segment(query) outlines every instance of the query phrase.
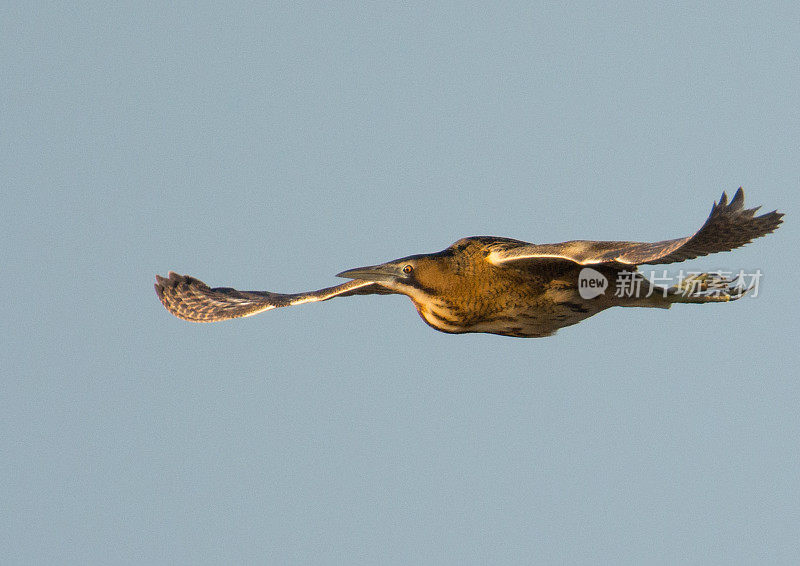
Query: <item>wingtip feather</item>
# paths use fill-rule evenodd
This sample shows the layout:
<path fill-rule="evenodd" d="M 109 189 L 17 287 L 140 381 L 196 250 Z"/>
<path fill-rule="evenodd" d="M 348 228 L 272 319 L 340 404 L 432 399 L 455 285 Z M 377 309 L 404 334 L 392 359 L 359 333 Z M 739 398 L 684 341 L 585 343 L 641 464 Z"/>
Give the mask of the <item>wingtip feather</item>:
<path fill-rule="evenodd" d="M 732 211 L 742 209 L 744 202 L 744 195 L 743 188 L 739 187 L 730 203 L 728 208 Z"/>

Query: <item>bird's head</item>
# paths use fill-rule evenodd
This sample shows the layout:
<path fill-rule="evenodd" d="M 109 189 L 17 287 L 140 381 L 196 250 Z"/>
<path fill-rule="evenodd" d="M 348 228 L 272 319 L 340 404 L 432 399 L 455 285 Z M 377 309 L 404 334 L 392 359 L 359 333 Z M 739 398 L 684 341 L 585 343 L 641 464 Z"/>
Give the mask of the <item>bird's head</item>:
<path fill-rule="evenodd" d="M 358 268 L 341 272 L 337 276 L 347 278 L 373 281 L 396 292 L 407 295 L 417 302 L 424 302 L 423 298 L 446 294 L 450 296 L 466 291 L 465 286 L 474 284 L 474 274 L 487 264 L 486 257 L 477 241 L 470 238 L 460 240 L 441 252 L 409 256 L 377 265 Z"/>
<path fill-rule="evenodd" d="M 437 258 L 435 254 L 409 256 L 381 264 L 351 269 L 337 274 L 338 277 L 371 281 L 378 283 L 391 290 L 413 297 L 421 294 L 434 294 L 444 286 L 449 275 L 446 263 L 442 258 Z"/>

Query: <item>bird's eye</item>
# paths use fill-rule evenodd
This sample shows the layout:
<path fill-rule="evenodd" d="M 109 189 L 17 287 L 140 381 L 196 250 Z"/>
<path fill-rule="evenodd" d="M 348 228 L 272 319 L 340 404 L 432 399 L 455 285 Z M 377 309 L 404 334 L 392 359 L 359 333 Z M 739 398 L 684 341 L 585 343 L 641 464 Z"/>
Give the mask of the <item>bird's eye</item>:
<path fill-rule="evenodd" d="M 409 264 L 410 265 L 405 265 L 402 269 L 403 273 L 407 275 L 413 272 L 413 267 Z"/>

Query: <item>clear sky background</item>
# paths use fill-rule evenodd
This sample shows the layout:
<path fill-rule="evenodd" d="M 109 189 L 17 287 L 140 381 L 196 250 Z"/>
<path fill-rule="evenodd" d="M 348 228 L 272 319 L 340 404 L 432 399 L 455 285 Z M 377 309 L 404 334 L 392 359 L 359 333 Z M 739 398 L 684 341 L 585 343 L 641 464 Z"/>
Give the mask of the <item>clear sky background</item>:
<path fill-rule="evenodd" d="M 506 4 L 491 9 L 450 3 L 332 7 L 321 3 L 82 3 L 56 6 L 13 1 L 0 7 L 0 239 L 4 293 L 0 356 L 0 555 L 4 564 L 209 564 L 794 563 L 800 558 L 800 367 L 797 279 L 800 166 L 800 12 L 796 2 L 654 6 L 646 3 Z M 744 185 L 748 203 L 788 212 L 780 231 L 739 251 L 685 264 L 690 269 L 762 269 L 760 295 L 734 304 L 610 310 L 544 340 L 441 334 L 424 325 L 405 297 L 353 297 L 206 326 L 179 321 L 163 310 L 153 290 L 154 274 L 175 270 L 219 286 L 291 292 L 333 285 L 340 270 L 441 249 L 464 235 L 491 234 L 547 243 L 577 238 L 655 240 L 684 236 L 701 226 L 714 200 Z"/>

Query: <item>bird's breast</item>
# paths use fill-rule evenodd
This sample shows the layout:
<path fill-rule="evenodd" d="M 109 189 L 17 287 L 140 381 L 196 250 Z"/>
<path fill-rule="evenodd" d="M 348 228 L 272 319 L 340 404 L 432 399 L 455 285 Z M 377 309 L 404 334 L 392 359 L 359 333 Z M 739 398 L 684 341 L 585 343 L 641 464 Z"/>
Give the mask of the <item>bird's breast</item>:
<path fill-rule="evenodd" d="M 412 299 L 419 314 L 425 322 L 434 328 L 441 331 L 451 333 L 460 333 L 469 331 L 469 322 L 455 309 L 446 305 L 433 302 L 420 303 Z"/>
<path fill-rule="evenodd" d="M 417 296 L 409 295 L 422 319 L 435 329 L 450 333 L 481 332 L 523 337 L 536 337 L 552 335 L 559 328 L 575 324 L 607 307 L 599 301 L 588 302 L 580 298 L 575 285 L 568 282 L 549 280 L 542 284 L 525 281 L 496 281 L 494 285 L 485 287 L 476 292 L 443 294 L 439 296 L 421 295 Z"/>

